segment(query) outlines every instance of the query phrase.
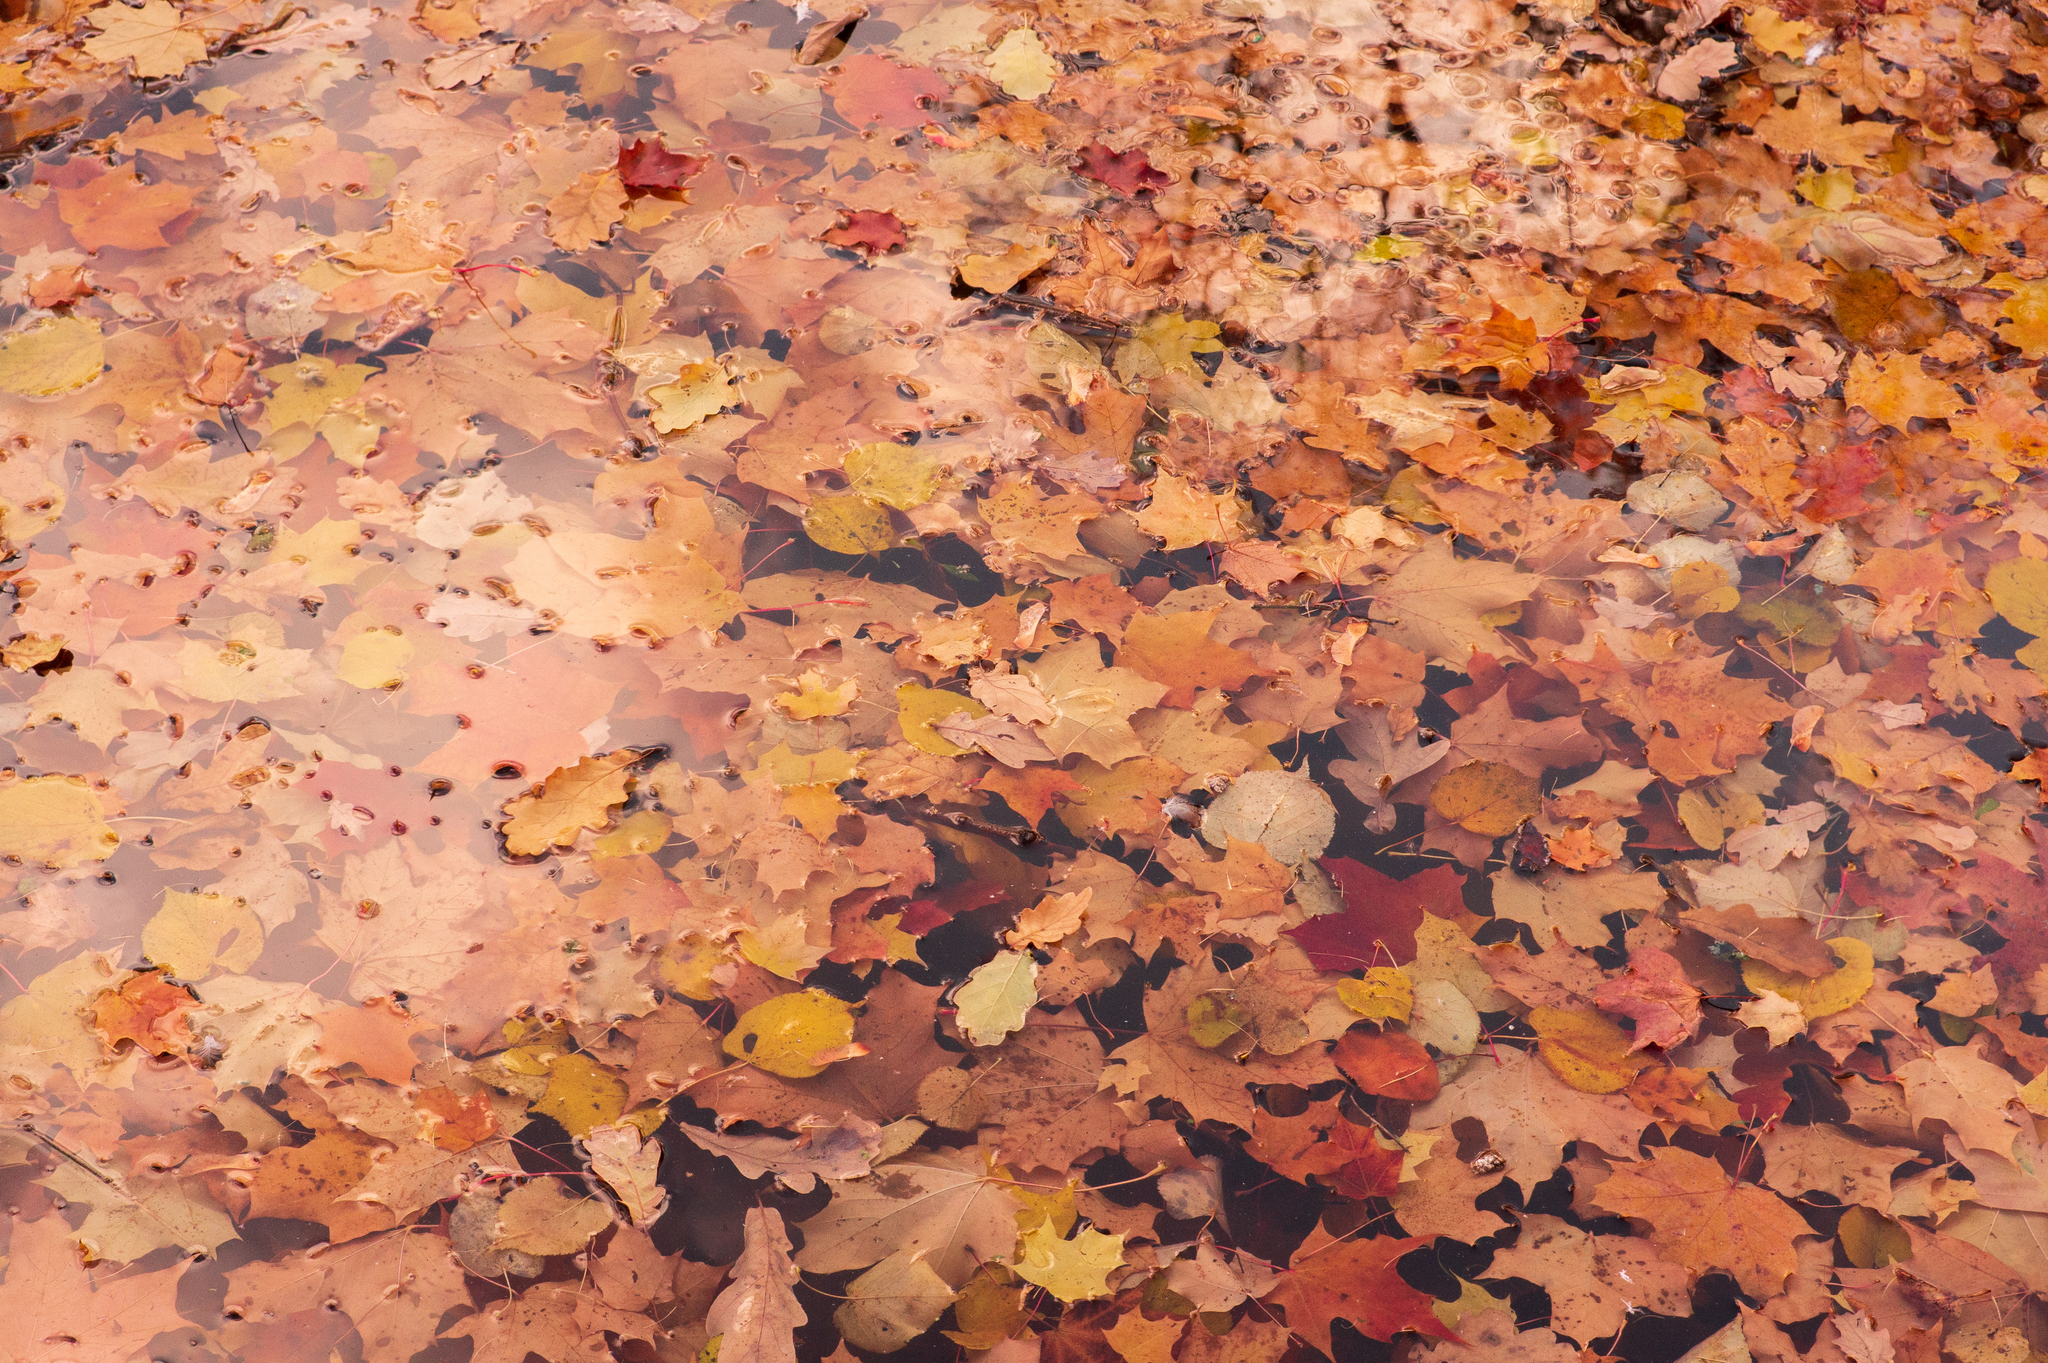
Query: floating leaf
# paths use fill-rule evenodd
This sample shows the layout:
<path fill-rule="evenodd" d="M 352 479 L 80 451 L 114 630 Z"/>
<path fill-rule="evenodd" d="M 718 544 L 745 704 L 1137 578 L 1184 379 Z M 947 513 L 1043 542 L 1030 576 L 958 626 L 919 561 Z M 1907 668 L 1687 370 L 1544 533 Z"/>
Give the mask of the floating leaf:
<path fill-rule="evenodd" d="M 1015 1267 L 1019 1276 L 1045 1289 L 1065 1303 L 1109 1295 L 1108 1276 L 1123 1264 L 1123 1237 L 1085 1228 L 1071 1240 L 1063 1239 L 1049 1223 L 1043 1223 L 1020 1239 L 1022 1257 Z"/>
<path fill-rule="evenodd" d="M 887 510 L 877 501 L 858 493 L 820 494 L 814 498 L 803 519 L 804 532 L 816 545 L 835 553 L 857 555 L 881 552 L 894 546 L 897 541 Z"/>
<path fill-rule="evenodd" d="M 1540 811 L 1541 793 L 1537 781 L 1517 768 L 1506 763 L 1478 761 L 1447 771 L 1431 791 L 1430 807 L 1440 815 L 1473 833 L 1494 837 L 1505 836 Z"/>
<path fill-rule="evenodd" d="M 1036 982 L 1040 968 L 1029 952 L 1007 951 L 975 969 L 955 994 L 958 1025 L 972 1044 L 992 1047 L 1023 1026 L 1030 1008 L 1037 1002 Z"/>
<path fill-rule="evenodd" d="M 853 1042 L 854 1025 L 852 1005 L 820 990 L 810 989 L 774 997 L 744 1012 L 723 1041 L 725 1053 L 768 1072 L 792 1078 L 805 1078 L 819 1074 Z"/>

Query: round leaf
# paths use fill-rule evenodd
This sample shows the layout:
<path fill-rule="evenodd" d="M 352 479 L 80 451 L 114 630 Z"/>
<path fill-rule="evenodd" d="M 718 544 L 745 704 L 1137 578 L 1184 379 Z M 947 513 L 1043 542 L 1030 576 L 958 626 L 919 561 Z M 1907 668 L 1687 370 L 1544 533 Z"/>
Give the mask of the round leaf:
<path fill-rule="evenodd" d="M 1472 832 L 1495 837 L 1509 834 L 1540 809 L 1540 788 L 1536 780 L 1506 763 L 1473 762 L 1447 773 L 1436 785 L 1431 796 L 1431 806 L 1439 815 Z"/>
<path fill-rule="evenodd" d="M 777 996 L 746 1011 L 723 1041 L 725 1053 L 771 1073 L 790 1078 L 807 1078 L 822 1073 L 831 1053 L 852 1043 L 854 1019 L 851 1004 L 815 989 Z"/>
<path fill-rule="evenodd" d="M 877 502 L 857 493 L 817 496 L 804 518 L 804 532 L 814 543 L 832 552 L 854 555 L 879 552 L 892 547 L 897 540 L 886 509 Z"/>
<path fill-rule="evenodd" d="M 1270 770 L 1246 772 L 1205 811 L 1201 827 L 1202 837 L 1213 846 L 1227 850 L 1230 838 L 1262 844 L 1274 859 L 1295 866 L 1324 852 L 1335 832 L 1335 806 L 1306 772 Z"/>
<path fill-rule="evenodd" d="M 962 714 L 975 718 L 988 715 L 987 708 L 971 698 L 940 689 L 923 687 L 914 683 L 905 683 L 896 690 L 899 722 L 906 740 L 914 747 L 937 756 L 958 757 L 970 750 L 953 743 L 935 730 L 934 724 L 953 715 Z"/>
<path fill-rule="evenodd" d="M 1580 1092 L 1600 1094 L 1617 1092 L 1627 1087 L 1637 1073 L 1654 1062 L 1630 1050 L 1632 1037 L 1615 1023 L 1593 1009 L 1570 1010 L 1542 1007 L 1532 1010 L 1529 1021 L 1539 1035 L 1538 1055 L 1560 1079 Z"/>
<path fill-rule="evenodd" d="M 858 447 L 847 454 L 844 466 L 852 491 L 900 510 L 910 510 L 930 500 L 937 486 L 940 467 L 935 457 L 922 447 L 890 443 L 870 443 Z"/>

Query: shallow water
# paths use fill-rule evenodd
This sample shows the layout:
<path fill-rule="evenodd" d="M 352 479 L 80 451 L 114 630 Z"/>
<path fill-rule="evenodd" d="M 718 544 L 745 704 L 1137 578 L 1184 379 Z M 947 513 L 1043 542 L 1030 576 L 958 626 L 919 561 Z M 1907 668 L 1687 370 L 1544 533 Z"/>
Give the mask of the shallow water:
<path fill-rule="evenodd" d="M 788 1359 L 1199 1360 L 1577 1358 L 1985 1363 L 2037 1344 L 2042 933 L 2037 857 L 2048 528 L 2041 509 L 2043 13 L 2030 7 L 1256 0 L 827 6 L 428 0 L 418 7 L 37 4 L 0 29 L 0 375 L 6 758 L 0 798 L 6 1276 L 27 1360 Z"/>

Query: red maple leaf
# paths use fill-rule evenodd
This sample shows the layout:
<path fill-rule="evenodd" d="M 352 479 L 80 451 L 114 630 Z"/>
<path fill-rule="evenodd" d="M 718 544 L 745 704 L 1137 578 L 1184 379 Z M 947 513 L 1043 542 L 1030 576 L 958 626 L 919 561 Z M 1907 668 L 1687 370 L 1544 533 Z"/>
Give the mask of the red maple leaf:
<path fill-rule="evenodd" d="M 1418 1237 L 1339 1241 L 1318 1226 L 1290 1258 L 1290 1271 L 1265 1301 L 1285 1308 L 1289 1328 L 1333 1358 L 1331 1325 L 1342 1318 L 1369 1337 L 1387 1342 L 1401 1329 L 1462 1343 L 1433 1313 L 1434 1299 L 1402 1280 L 1397 1267 L 1402 1256 L 1431 1242 Z"/>
<path fill-rule="evenodd" d="M 1606 981 L 1595 993 L 1594 1002 L 1600 1009 L 1631 1018 L 1636 1023 L 1633 1051 L 1649 1045 L 1670 1048 L 1685 1043 L 1701 1021 L 1701 991 L 1691 983 L 1679 962 L 1666 951 L 1641 946 L 1630 957 L 1626 974 Z"/>
<path fill-rule="evenodd" d="M 1723 379 L 1719 396 L 1741 414 L 1755 417 L 1775 427 L 1785 428 L 1797 424 L 1797 418 L 1791 401 L 1772 387 L 1763 371 L 1754 366 L 1747 366 L 1730 373 Z"/>
<path fill-rule="evenodd" d="M 1404 880 L 1396 880 L 1349 858 L 1320 858 L 1318 864 L 1332 876 L 1347 906 L 1344 913 L 1320 917 L 1286 931 L 1307 952 L 1315 969 L 1343 971 L 1413 961 L 1416 953 L 1415 934 L 1429 905 L 1462 906 L 1462 876 L 1443 864 Z"/>
<path fill-rule="evenodd" d="M 658 140 L 639 139 L 629 145 L 621 144 L 618 160 L 618 173 L 629 191 L 669 190 L 681 188 L 686 180 L 702 171 L 710 158 L 669 152 Z"/>
<path fill-rule="evenodd" d="M 1806 464 L 1808 484 L 1817 490 L 1814 498 L 1801 507 L 1802 514 L 1818 522 L 1831 522 L 1856 516 L 1871 506 L 1863 490 L 1888 472 L 1887 466 L 1871 441 L 1843 445 Z"/>
<path fill-rule="evenodd" d="M 1161 189 L 1173 183 L 1171 176 L 1152 167 L 1144 153 L 1138 150 L 1116 153 L 1100 143 L 1094 143 L 1080 149 L 1081 163 L 1079 167 L 1081 173 L 1099 181 L 1124 194 L 1132 196 Z"/>
<path fill-rule="evenodd" d="M 1988 855 L 1946 877 L 1946 888 L 1962 901 L 1950 901 L 1949 908 L 1988 921 L 2007 941 L 1987 957 L 2002 988 L 2023 997 L 2024 982 L 2048 960 L 2048 902 L 2044 902 L 2041 881 L 2004 861 Z"/>
<path fill-rule="evenodd" d="M 831 244 L 864 251 L 871 256 L 883 254 L 908 244 L 901 222 L 893 213 L 859 210 L 848 212 L 846 222 L 825 232 L 821 239 Z"/>

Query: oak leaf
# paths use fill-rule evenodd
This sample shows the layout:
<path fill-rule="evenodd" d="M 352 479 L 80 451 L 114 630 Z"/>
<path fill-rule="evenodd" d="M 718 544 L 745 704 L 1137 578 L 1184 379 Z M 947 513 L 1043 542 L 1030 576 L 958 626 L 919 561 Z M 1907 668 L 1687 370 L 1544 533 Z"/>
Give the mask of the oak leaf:
<path fill-rule="evenodd" d="M 618 171 L 612 167 L 601 170 L 587 171 L 547 202 L 547 234 L 556 246 L 567 252 L 584 251 L 607 240 L 625 214 L 629 199 Z"/>

